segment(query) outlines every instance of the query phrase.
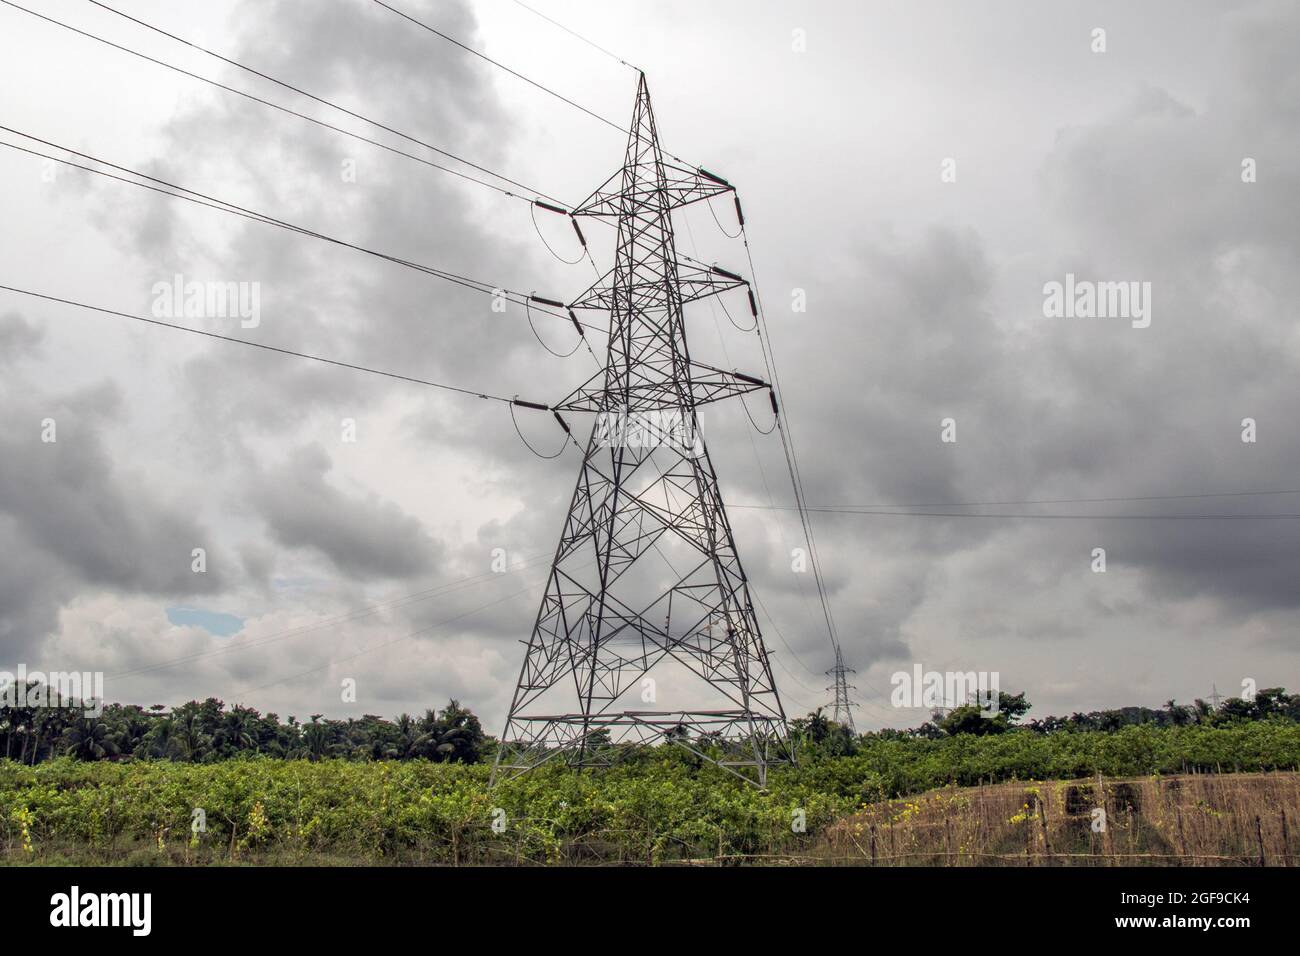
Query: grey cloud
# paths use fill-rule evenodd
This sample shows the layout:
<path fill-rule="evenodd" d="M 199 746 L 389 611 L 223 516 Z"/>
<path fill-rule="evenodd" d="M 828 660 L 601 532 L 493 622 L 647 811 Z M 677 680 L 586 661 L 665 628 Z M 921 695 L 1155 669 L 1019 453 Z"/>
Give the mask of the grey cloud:
<path fill-rule="evenodd" d="M 219 591 L 229 582 L 216 563 L 205 575 L 192 572 L 192 548 L 221 549 L 212 535 L 138 471 L 117 465 L 104 432 L 121 413 L 119 389 L 108 383 L 64 396 L 45 395 L 40 401 L 19 393 L 23 383 L 12 381 L 5 397 L 6 415 L 0 422 L 0 510 L 8 540 L 4 588 L 7 599 L 0 603 L 0 631 L 19 646 L 38 641 L 51 626 L 60 603 L 81 592 L 107 590 L 123 594 L 151 594 L 176 599 Z M 53 418 L 56 441 L 42 442 L 43 422 Z"/>
<path fill-rule="evenodd" d="M 704 78 L 752 86 L 762 112 L 736 100 L 740 120 L 708 128 L 704 152 L 738 171 L 760 257 L 760 278 L 809 500 L 816 504 L 942 502 L 1282 488 L 1300 465 L 1292 387 L 1300 360 L 1294 212 L 1300 195 L 1296 42 L 1300 15 L 1286 4 L 1154 5 L 1111 15 L 1112 54 L 1083 61 L 1086 34 L 1071 38 L 1055 16 L 1013 4 L 975 13 L 953 6 L 948 25 L 1025 53 L 988 62 L 988 48 L 929 46 L 901 13 L 871 18 L 870 31 L 914 43 L 929 62 L 875 60 L 894 107 L 872 111 L 870 95 L 826 80 L 858 77 L 858 63 L 819 40 L 838 16 L 844 49 L 872 40 L 847 3 L 808 13 L 816 51 L 794 71 L 770 45 L 786 28 L 778 6 L 754 5 L 754 25 Z M 998 663 L 1043 708 L 1135 703 L 1138 691 L 1181 696 L 1214 667 L 1283 667 L 1294 655 L 1294 522 L 1067 522 L 818 515 L 813 517 L 839 631 L 866 697 L 878 701 L 881 675 L 912 656 Z M 299 622 L 484 572 L 493 546 L 546 563 L 574 486 L 576 455 L 540 462 L 522 448 L 502 408 L 215 343 L 183 362 L 166 400 L 187 424 L 183 453 L 205 470 L 236 558 L 219 598 Z M 263 282 L 261 341 L 541 402 L 562 395 L 593 367 L 583 351 L 561 362 L 537 347 L 520 312 L 490 313 L 486 297 L 299 237 L 136 196 L 115 185 L 89 194 L 127 261 L 114 301 L 170 275 Z M 511 286 L 561 296 L 585 288 L 590 268 L 558 269 L 537 250 L 526 216 L 436 172 L 217 94 L 197 93 L 166 127 L 153 171 L 352 240 Z M 179 694 L 248 688 L 253 705 L 336 708 L 335 669 L 260 691 L 270 680 L 343 658 L 392 709 L 455 691 L 495 723 L 536 610 L 536 592 L 500 601 L 541 574 L 539 569 L 454 587 L 388 610 L 374 621 L 141 684 Z M 490 71 L 373 6 L 280 3 L 239 6 L 236 56 L 497 168 L 526 173 L 546 158 L 515 152 Z M 793 513 L 733 507 L 731 515 L 753 589 L 777 623 L 766 632 L 794 713 L 819 702 L 830 651 L 811 579 L 790 571 L 789 549 L 805 543 Z M 393 441 L 427 456 L 429 468 L 467 469 L 506 513 L 458 514 L 462 539 L 435 540 L 426 501 L 370 491 L 312 443 L 348 415 L 369 430 L 394 408 Z M 788 504 L 792 498 L 778 441 L 754 435 L 739 406 L 707 408 L 704 427 L 729 503 Z M 1153 281 L 1157 310 L 1150 330 L 1042 319 L 1041 285 L 1066 273 Z M 0 600 L 30 592 L 19 629 L 55 629 L 58 608 L 91 588 L 76 556 L 57 548 L 0 577 Z M 153 546 L 136 525 L 156 526 L 144 504 L 107 492 L 120 553 L 97 552 L 97 579 L 134 594 L 119 565 Z M 760 372 L 756 343 L 720 320 L 724 358 L 705 303 L 689 311 L 693 356 Z M 661 122 L 675 133 L 691 131 L 690 76 L 653 74 Z M 1016 111 L 941 130 L 929 117 L 967 89 L 975 105 L 1006 99 Z M 1294 509 L 1282 499 L 1095 506 L 1100 511 Z M 1222 35 L 1221 55 L 1190 66 L 1137 56 L 1145 42 L 1198 52 L 1201 34 Z M 961 155 L 962 183 L 931 196 L 910 183 L 951 149 Z M 57 363 L 57 356 L 8 319 L 0 321 L 0 350 Z M 30 475 L 0 525 L 0 545 L 29 541 L 16 511 L 42 503 Z M 412 4 L 461 37 L 475 35 L 470 4 Z M 550 418 L 520 413 L 520 430 L 550 451 L 561 436 Z M 107 443 L 76 466 L 120 476 L 126 453 Z M 1091 547 L 1106 546 L 1112 569 L 1103 577 L 1086 569 Z M 301 594 L 267 586 L 275 574 L 311 577 Z M 1259 419 L 1261 442 L 1243 447 L 1237 432 L 1245 415 Z M 122 652 L 148 660 L 151 637 L 121 636 Z M 735 267 L 741 250 L 719 242 L 701 255 Z M 878 205 L 876 180 L 896 181 L 905 200 Z M 840 121 L 859 106 L 873 118 L 867 135 Z M 958 445 L 938 442 L 942 416 L 958 420 Z M 1241 157 L 1259 160 L 1259 183 L 1240 183 Z M 809 313 L 788 311 L 793 286 L 808 289 Z M 990 175 L 1004 161 L 1025 167 L 1022 182 Z M 550 342 L 567 348 L 569 328 L 538 325 Z M 356 185 L 338 178 L 346 157 L 359 160 Z M 1189 32 L 1169 34 L 1168 18 L 1181 17 Z M 873 711 L 863 725 L 905 717 Z"/>
<path fill-rule="evenodd" d="M 17 312 L 0 313 L 0 363 L 8 363 L 27 356 L 36 354 L 44 338 L 44 329 L 29 322 Z"/>
<path fill-rule="evenodd" d="M 440 547 L 423 529 L 418 521 L 390 502 L 379 501 L 372 496 L 349 497 L 328 484 L 326 479 L 331 459 L 319 445 L 297 450 L 286 464 L 261 476 L 252 502 L 266 522 L 275 541 L 283 546 L 310 549 L 329 559 L 337 569 L 357 579 L 406 577 L 427 572 L 437 565 Z"/>

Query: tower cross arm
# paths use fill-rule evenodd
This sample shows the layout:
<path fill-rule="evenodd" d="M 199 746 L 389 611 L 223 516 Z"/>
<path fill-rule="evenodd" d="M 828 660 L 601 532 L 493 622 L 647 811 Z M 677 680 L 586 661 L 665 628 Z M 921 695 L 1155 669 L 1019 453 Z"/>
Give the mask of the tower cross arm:
<path fill-rule="evenodd" d="M 648 275 L 639 281 L 631 281 L 626 277 L 618 276 L 611 270 L 584 292 L 568 304 L 568 308 L 614 310 L 627 297 L 633 306 L 640 309 L 665 308 L 687 303 L 740 288 L 750 289 L 748 281 L 738 274 L 717 266 L 710 266 L 686 260 L 674 263 L 676 283 L 667 283 L 664 276 Z M 750 292 L 751 311 L 756 311 L 756 304 Z M 678 296 L 675 302 L 669 301 L 669 296 Z"/>
<path fill-rule="evenodd" d="M 618 390 L 609 390 L 604 387 L 604 371 L 597 374 L 552 407 L 556 411 L 585 412 L 611 412 L 680 409 L 683 403 L 679 384 L 669 381 L 643 381 Z M 698 406 L 770 388 L 770 384 L 761 379 L 740 372 L 728 371 L 697 361 L 690 361 L 690 393 L 692 406 Z"/>
<path fill-rule="evenodd" d="M 623 181 L 624 169 L 617 171 L 572 211 L 572 216 L 584 216 L 617 218 L 626 211 L 628 203 L 649 199 L 652 191 L 656 204 L 661 203 L 668 209 L 674 209 L 734 192 L 734 186 L 703 169 L 692 169 L 670 162 L 663 162 L 661 168 L 664 174 L 662 180 L 648 179 L 629 190 L 625 189 Z M 647 195 L 639 195 L 638 190 L 644 191 Z"/>

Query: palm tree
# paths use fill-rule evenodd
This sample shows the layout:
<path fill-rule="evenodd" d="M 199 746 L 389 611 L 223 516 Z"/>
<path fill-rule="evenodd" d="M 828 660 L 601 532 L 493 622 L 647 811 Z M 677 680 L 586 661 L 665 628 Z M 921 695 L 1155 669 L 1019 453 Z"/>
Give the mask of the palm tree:
<path fill-rule="evenodd" d="M 170 714 L 165 716 L 160 715 L 154 721 L 152 726 L 141 742 L 141 747 L 144 756 L 161 759 L 170 756 L 175 746 L 175 740 L 174 736 L 175 724 Z"/>
<path fill-rule="evenodd" d="M 115 705 L 106 711 L 106 715 L 110 713 L 119 718 L 118 742 L 119 748 L 122 752 L 134 753 L 143 746 L 145 738 L 152 726 L 152 721 L 142 708 L 135 705 L 124 707 Z"/>
<path fill-rule="evenodd" d="M 1192 714 L 1189 708 L 1177 704 L 1175 700 L 1171 698 L 1164 704 L 1168 722 L 1174 726 L 1184 726 L 1192 720 Z"/>
<path fill-rule="evenodd" d="M 437 761 L 457 761 L 471 763 L 478 759 L 483 740 L 483 733 L 477 717 L 463 708 L 453 698 L 439 716 L 429 709 L 419 721 L 419 735 L 412 745 L 412 753 Z"/>
<path fill-rule="evenodd" d="M 19 763 L 25 763 L 32 716 L 32 710 L 26 707 L 13 707 L 6 710 L 7 736 L 6 758 L 11 757 L 12 740 L 15 735 L 22 735 L 23 745 L 19 759 Z"/>
<path fill-rule="evenodd" d="M 396 719 L 395 724 L 400 736 L 400 757 L 404 758 L 412 755 L 414 745 L 420 735 L 417 728 L 415 719 L 409 714 L 403 713 Z"/>
<path fill-rule="evenodd" d="M 831 734 L 831 721 L 823 713 L 823 708 L 818 707 L 815 712 L 810 713 L 806 720 L 806 725 L 808 736 L 813 743 L 820 744 Z"/>
<path fill-rule="evenodd" d="M 321 714 L 311 715 L 311 723 L 303 726 L 303 748 L 309 760 L 315 761 L 330 755 L 333 750 L 332 733 L 333 727 L 330 722 L 320 723 Z"/>
<path fill-rule="evenodd" d="M 189 762 L 196 762 L 207 747 L 209 739 L 203 731 L 203 718 L 199 712 L 192 710 L 174 718 L 172 749 Z"/>
<path fill-rule="evenodd" d="M 214 746 L 222 750 L 233 751 L 256 749 L 256 740 L 251 732 L 252 726 L 251 717 L 254 712 L 242 707 L 237 707 L 224 716 L 222 724 L 213 739 Z"/>
<path fill-rule="evenodd" d="M 65 718 L 62 711 L 56 708 L 42 707 L 36 707 L 30 725 L 35 740 L 32 752 L 31 763 L 32 767 L 37 763 L 42 742 L 47 740 L 49 753 L 53 755 L 54 741 L 60 737 L 66 724 Z"/>
<path fill-rule="evenodd" d="M 32 712 L 24 708 L 17 711 L 18 716 L 14 718 L 16 732 L 22 735 L 22 748 L 19 759 L 19 764 L 26 763 L 27 754 L 31 731 Z"/>
<path fill-rule="evenodd" d="M 118 745 L 114 741 L 108 724 L 100 718 L 84 716 L 77 719 L 64 730 L 62 736 L 66 748 L 65 753 L 87 761 L 98 760 L 110 756 L 116 756 L 119 752 Z"/>

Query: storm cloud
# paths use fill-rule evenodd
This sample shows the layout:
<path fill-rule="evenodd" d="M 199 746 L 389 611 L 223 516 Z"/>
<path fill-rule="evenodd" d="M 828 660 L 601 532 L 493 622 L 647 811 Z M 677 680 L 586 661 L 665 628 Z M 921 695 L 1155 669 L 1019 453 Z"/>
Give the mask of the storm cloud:
<path fill-rule="evenodd" d="M 1001 671 L 1003 689 L 1026 690 L 1037 714 L 1189 698 L 1254 677 L 1260 686 L 1300 684 L 1295 633 L 1300 560 L 1294 519 L 1166 519 L 1159 514 L 1295 514 L 1300 496 L 1226 493 L 1293 490 L 1300 452 L 1294 420 L 1300 347 L 1297 207 L 1300 203 L 1300 11 L 1285 3 L 1030 4 L 722 3 L 632 9 L 586 1 L 554 13 L 646 70 L 666 148 L 723 174 L 738 187 L 809 503 L 887 514 L 812 514 L 833 614 L 863 705 L 859 727 L 917 724 L 926 715 L 888 706 L 890 673 L 912 668 Z M 461 697 L 495 730 L 505 710 L 578 466 L 573 450 L 545 461 L 522 446 L 504 406 L 0 294 L 0 658 L 109 671 L 111 697 L 148 703 L 210 694 L 281 712 L 398 713 Z M 146 315 L 157 281 L 258 282 L 263 318 L 255 329 L 216 319 L 211 330 L 497 395 L 556 400 L 596 370 L 584 348 L 561 360 L 541 349 L 521 308 L 492 311 L 491 297 L 317 240 L 89 177 L 3 151 L 5 282 Z M 7 10 L 0 14 L 20 51 L 0 69 L 0 97 L 15 126 L 384 253 L 556 299 L 578 294 L 594 280 L 590 264 L 559 265 L 537 240 L 528 204 L 165 71 Z M 141 0 L 130 12 L 572 203 L 598 186 L 623 160 L 619 133 L 368 3 L 226 2 L 192 10 Z M 789 712 L 820 706 L 832 654 L 811 576 L 792 570 L 792 551 L 805 545 L 767 407 L 758 400 L 708 407 L 702 419 Z M 631 106 L 635 76 L 517 7 L 407 0 L 412 12 L 601 113 L 621 120 Z M 50 14 L 406 150 L 437 156 L 110 17 L 49 4 Z M 1152 323 L 1044 317 L 1043 287 L 1065 278 L 1152 283 Z M 741 299 L 687 307 L 693 357 L 760 374 L 763 360 Z M 679 215 L 679 251 L 748 273 L 729 205 Z M 164 609 L 181 603 L 241 617 L 245 629 L 229 639 L 168 623 Z M 544 454 L 564 441 L 552 418 L 519 411 L 518 430 Z M 559 352 L 574 346 L 571 327 L 535 315 L 536 333 Z M 567 226 L 540 213 L 537 228 L 567 257 L 577 253 Z M 608 267 L 612 231 L 593 225 L 589 239 L 601 269 Z M 19 83 L 25 71 L 57 71 L 63 83 Z M 340 679 L 358 679 L 358 702 L 340 702 Z M 191 571 L 191 548 L 208 549 L 208 571 Z M 58 421 L 58 442 L 41 442 L 43 419 Z M 1243 419 L 1257 422 L 1257 442 L 1242 442 Z"/>

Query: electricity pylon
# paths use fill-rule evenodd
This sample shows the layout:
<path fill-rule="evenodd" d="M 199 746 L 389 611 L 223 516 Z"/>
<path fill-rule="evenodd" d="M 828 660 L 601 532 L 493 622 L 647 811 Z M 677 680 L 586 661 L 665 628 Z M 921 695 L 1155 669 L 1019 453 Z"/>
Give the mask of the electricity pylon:
<path fill-rule="evenodd" d="M 852 708 L 857 705 L 850 700 L 848 690 L 857 688 L 847 683 L 846 674 L 856 672 L 844 665 L 841 648 L 837 643 L 835 664 L 833 668 L 825 672 L 829 676 L 834 676 L 834 685 L 825 689 L 834 691 L 832 721 L 848 728 L 851 733 L 856 734 L 852 712 Z"/>
<path fill-rule="evenodd" d="M 604 369 L 552 408 L 558 412 L 593 412 L 597 415 L 517 683 L 492 778 L 555 761 L 581 766 L 608 766 L 637 745 L 668 741 L 764 786 L 769 762 L 790 758 L 786 720 L 696 410 L 702 404 L 771 388 L 761 379 L 704 365 L 690 358 L 683 315 L 684 303 L 749 285 L 737 274 L 677 257 L 672 210 L 734 191 L 729 183 L 710 173 L 665 160 L 660 148 L 644 74 L 640 76 L 624 165 L 570 215 L 612 218 L 618 224 L 614 268 L 567 307 L 610 312 L 608 351 Z"/>

